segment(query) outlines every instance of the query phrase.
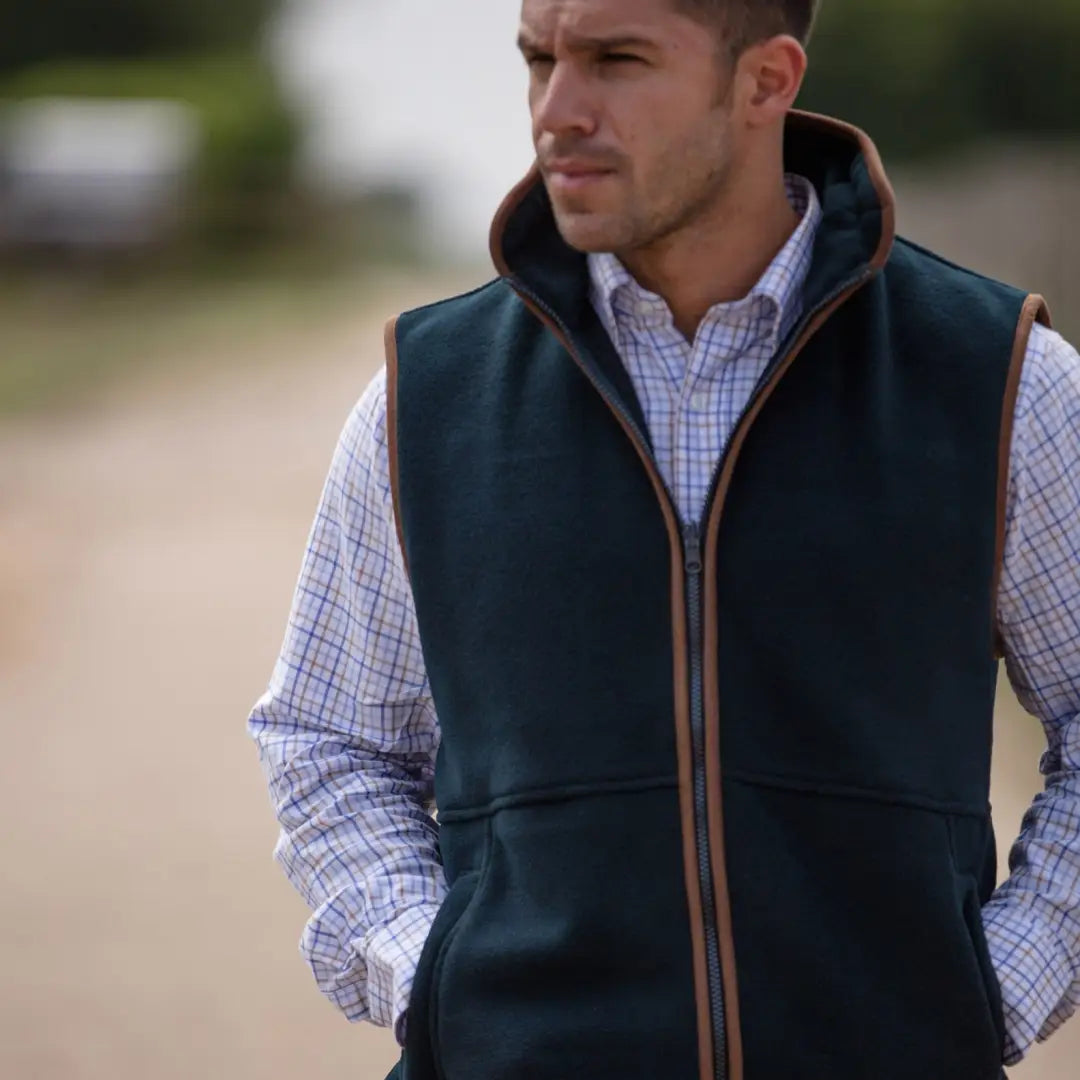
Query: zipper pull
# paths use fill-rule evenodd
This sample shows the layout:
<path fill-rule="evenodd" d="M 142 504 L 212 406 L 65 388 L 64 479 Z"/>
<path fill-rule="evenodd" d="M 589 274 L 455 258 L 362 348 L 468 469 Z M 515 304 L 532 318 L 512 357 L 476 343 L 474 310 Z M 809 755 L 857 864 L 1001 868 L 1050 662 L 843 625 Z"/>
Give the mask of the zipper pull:
<path fill-rule="evenodd" d="M 700 530 L 697 524 L 693 523 L 685 526 L 683 531 L 684 543 L 685 567 L 688 574 L 695 575 L 700 574 L 703 568 Z"/>

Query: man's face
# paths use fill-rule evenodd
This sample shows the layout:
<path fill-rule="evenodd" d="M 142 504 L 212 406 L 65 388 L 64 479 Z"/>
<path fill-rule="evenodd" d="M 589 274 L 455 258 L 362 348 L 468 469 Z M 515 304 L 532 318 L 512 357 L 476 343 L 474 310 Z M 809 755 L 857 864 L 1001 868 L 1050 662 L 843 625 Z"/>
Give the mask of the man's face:
<path fill-rule="evenodd" d="M 725 72 L 715 31 L 673 11 L 670 0 L 524 0 L 520 46 L 531 71 L 529 96 L 535 147 L 560 231 L 567 243 L 581 251 L 625 253 L 645 249 L 691 227 L 720 199 L 731 166 L 730 109 L 726 101 L 731 73 Z"/>

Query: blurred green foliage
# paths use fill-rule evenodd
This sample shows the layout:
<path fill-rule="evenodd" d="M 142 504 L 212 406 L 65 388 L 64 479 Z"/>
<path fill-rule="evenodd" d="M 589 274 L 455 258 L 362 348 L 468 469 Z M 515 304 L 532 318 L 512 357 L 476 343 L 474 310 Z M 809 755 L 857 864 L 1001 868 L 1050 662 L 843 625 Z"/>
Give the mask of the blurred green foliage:
<path fill-rule="evenodd" d="M 807 108 L 836 115 L 866 128 L 891 157 L 923 157 L 955 150 L 984 137 L 1022 135 L 1063 135 L 1080 133 L 1080 79 L 1076 59 L 1080 52 L 1080 0 L 824 0 L 810 51 L 810 71 L 800 104 Z"/>
<path fill-rule="evenodd" d="M 267 65 L 253 53 L 179 58 L 57 62 L 30 67 L 0 79 L 0 102 L 47 96 L 63 96 L 106 99 L 156 98 L 185 102 L 198 115 L 203 142 L 199 165 L 199 190 L 209 200 L 273 192 L 287 186 L 298 135 L 297 123 L 284 104 L 275 80 Z"/>
<path fill-rule="evenodd" d="M 171 55 L 222 51 L 251 44 L 278 5 L 277 0 L 99 0 L 51 0 L 36 4 L 21 0 L 0 0 L 0 73 L 43 62 L 79 58 L 99 59 Z"/>
<path fill-rule="evenodd" d="M 289 214 L 289 202 L 296 199 L 291 176 L 301 131 L 260 48 L 263 29 L 279 5 L 279 0 L 185 0 L 180 4 L 155 0 L 53 0 L 36 6 L 21 0 L 0 0 L 0 103 L 53 96 L 104 99 L 163 99 L 188 103 L 199 120 L 201 141 L 190 221 L 196 235 L 222 242 L 277 231 Z"/>

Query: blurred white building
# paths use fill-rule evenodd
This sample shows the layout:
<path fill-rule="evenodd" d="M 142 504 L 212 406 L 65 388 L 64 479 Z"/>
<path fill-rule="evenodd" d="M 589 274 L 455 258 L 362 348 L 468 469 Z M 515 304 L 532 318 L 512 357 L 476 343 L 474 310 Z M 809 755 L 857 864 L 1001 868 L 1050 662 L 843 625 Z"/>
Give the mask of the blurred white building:
<path fill-rule="evenodd" d="M 348 194 L 399 189 L 419 193 L 422 229 L 435 254 L 486 260 L 488 226 L 499 201 L 528 168 L 532 158 L 524 65 L 515 47 L 520 0 L 287 0 L 270 37 L 271 54 L 286 90 L 308 128 L 303 164 L 307 178 L 316 185 Z M 14 107 L 0 131 L 0 242 L 130 247 L 158 238 L 182 210 L 183 186 L 200 149 L 196 119 L 177 103 L 41 100 Z"/>
<path fill-rule="evenodd" d="M 22 246 L 46 245 L 73 248 L 131 248 L 153 243 L 168 234 L 183 214 L 187 183 L 198 154 L 200 135 L 197 119 L 189 108 L 170 101 L 109 101 L 43 98 L 8 106 L 0 120 L 0 243 Z"/>
<path fill-rule="evenodd" d="M 520 11 L 520 0 L 290 0 L 274 34 L 274 55 L 287 87 L 311 126 L 306 158 L 310 172 L 321 184 L 349 187 L 371 183 L 380 187 L 400 178 L 421 191 L 426 215 L 442 248 L 465 257 L 485 258 L 488 224 L 500 200 L 529 167 L 532 155 L 526 94 L 526 69 L 515 47 Z"/>

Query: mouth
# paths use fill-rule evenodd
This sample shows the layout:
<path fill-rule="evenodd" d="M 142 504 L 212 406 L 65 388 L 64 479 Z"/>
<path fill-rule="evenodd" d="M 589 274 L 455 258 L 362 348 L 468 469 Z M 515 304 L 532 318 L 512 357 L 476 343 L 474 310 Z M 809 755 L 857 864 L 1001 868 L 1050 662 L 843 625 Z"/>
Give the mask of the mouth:
<path fill-rule="evenodd" d="M 579 192 L 593 187 L 615 175 L 615 169 L 569 163 L 555 162 L 543 171 L 550 187 L 563 193 Z"/>

